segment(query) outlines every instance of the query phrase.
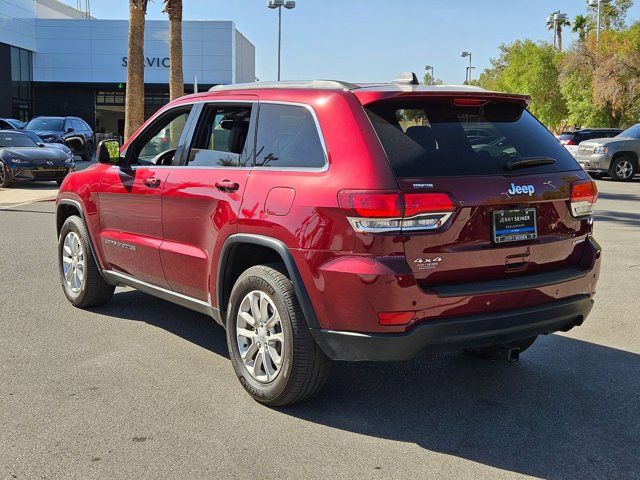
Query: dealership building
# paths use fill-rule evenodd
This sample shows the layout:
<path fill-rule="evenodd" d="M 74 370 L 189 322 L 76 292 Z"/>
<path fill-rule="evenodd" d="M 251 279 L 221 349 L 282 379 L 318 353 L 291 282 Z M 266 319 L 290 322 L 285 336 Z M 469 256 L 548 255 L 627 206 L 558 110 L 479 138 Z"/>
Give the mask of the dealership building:
<path fill-rule="evenodd" d="M 124 108 L 128 38 L 128 20 L 100 20 L 56 0 L 0 0 L 0 118 L 15 118 L 27 120 L 36 115 L 79 116 L 101 133 L 121 135 L 124 129 Z M 255 48 L 236 28 L 232 21 L 183 21 L 183 67 L 186 92 L 202 91 L 214 85 L 255 81 Z M 146 21 L 145 40 L 145 112 L 147 116 L 169 101 L 169 21 Z"/>

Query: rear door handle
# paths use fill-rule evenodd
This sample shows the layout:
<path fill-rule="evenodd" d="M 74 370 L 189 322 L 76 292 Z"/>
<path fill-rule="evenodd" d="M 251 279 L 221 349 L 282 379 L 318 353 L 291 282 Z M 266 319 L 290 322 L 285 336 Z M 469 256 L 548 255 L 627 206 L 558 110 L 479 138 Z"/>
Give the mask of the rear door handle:
<path fill-rule="evenodd" d="M 152 177 L 145 179 L 144 182 L 145 185 L 151 188 L 155 188 L 159 187 L 161 182 L 160 179 L 153 177 Z"/>
<path fill-rule="evenodd" d="M 223 191 L 227 192 L 236 191 L 240 188 L 238 183 L 227 180 L 222 180 L 224 181 L 218 181 L 215 183 L 215 187 L 220 190 Z"/>

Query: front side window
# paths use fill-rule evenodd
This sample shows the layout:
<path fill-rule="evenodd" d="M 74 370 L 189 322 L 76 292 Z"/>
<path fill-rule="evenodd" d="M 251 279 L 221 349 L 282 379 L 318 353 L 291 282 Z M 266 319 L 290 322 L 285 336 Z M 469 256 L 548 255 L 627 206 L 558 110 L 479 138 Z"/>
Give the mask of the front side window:
<path fill-rule="evenodd" d="M 218 105 L 212 104 L 205 108 L 201 117 L 187 161 L 188 166 L 201 167 L 205 166 L 226 167 L 242 167 L 251 166 L 253 162 L 253 132 L 251 120 L 253 109 L 252 104 L 234 105 Z"/>
<path fill-rule="evenodd" d="M 635 139 L 640 139 L 640 124 L 637 124 L 625 130 L 618 135 L 620 137 Z"/>
<path fill-rule="evenodd" d="M 307 108 L 300 106 L 272 104 L 261 104 L 259 114 L 256 147 L 256 167 L 286 168 L 321 168 L 326 164 L 326 159 L 316 124 L 311 113 Z"/>
<path fill-rule="evenodd" d="M 192 105 L 183 107 L 179 107 L 166 113 L 159 119 L 142 132 L 132 146 L 132 152 L 128 163 L 140 165 L 171 165 L 188 118 Z"/>

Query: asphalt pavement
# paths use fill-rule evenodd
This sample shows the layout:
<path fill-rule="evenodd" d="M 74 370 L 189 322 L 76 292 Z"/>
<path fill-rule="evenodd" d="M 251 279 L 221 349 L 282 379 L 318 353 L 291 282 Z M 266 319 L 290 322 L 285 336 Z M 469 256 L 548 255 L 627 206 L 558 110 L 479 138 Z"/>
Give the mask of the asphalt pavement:
<path fill-rule="evenodd" d="M 130 289 L 119 288 L 109 305 L 86 312 L 73 307 L 65 300 L 57 275 L 54 204 L 49 200 L 0 206 L 0 478 L 222 478 L 511 479 L 535 477 L 549 479 L 640 479 L 640 182 L 626 184 L 598 180 L 600 196 L 596 218 L 596 237 L 605 250 L 595 308 L 583 327 L 542 338 L 514 364 L 478 359 L 460 353 L 427 357 L 394 364 L 336 364 L 325 390 L 309 403 L 273 410 L 254 402 L 241 388 L 229 362 L 223 330 L 207 317 Z"/>

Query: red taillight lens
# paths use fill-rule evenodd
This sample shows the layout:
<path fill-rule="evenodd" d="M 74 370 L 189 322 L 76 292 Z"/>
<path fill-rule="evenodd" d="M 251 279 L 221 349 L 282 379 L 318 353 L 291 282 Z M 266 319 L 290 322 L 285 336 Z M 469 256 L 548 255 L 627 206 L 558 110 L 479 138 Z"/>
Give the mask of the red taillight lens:
<path fill-rule="evenodd" d="M 570 195 L 571 211 L 574 217 L 578 217 L 587 216 L 591 214 L 598 195 L 597 187 L 594 181 L 588 180 L 582 180 L 571 184 Z"/>
<path fill-rule="evenodd" d="M 445 223 L 455 209 L 455 205 L 451 197 L 443 193 L 412 193 L 404 194 L 400 192 L 352 190 L 341 190 L 338 195 L 339 206 L 345 210 L 353 227 L 357 231 L 367 233 L 396 233 L 401 231 L 432 230 L 438 228 Z"/>
<path fill-rule="evenodd" d="M 572 201 L 584 201 L 592 203 L 596 202 L 598 193 L 596 183 L 590 180 L 586 180 L 582 181 L 571 183 L 571 194 L 570 196 Z"/>
<path fill-rule="evenodd" d="M 566 145 L 576 145 L 574 141 L 570 139 L 569 140 L 565 140 L 563 144 Z"/>
<path fill-rule="evenodd" d="M 425 193 L 423 194 L 404 194 L 404 217 L 407 218 L 424 213 L 441 212 L 452 212 L 455 208 L 453 201 L 448 195 L 443 193 Z"/>
<path fill-rule="evenodd" d="M 407 311 L 405 312 L 382 312 L 378 313 L 378 320 L 381 325 L 405 325 L 409 323 L 413 320 L 415 316 L 415 312 L 411 311 Z"/>
<path fill-rule="evenodd" d="M 402 200 L 400 192 L 381 192 L 342 190 L 338 194 L 339 205 L 351 215 L 367 218 L 396 218 L 402 216 Z"/>

